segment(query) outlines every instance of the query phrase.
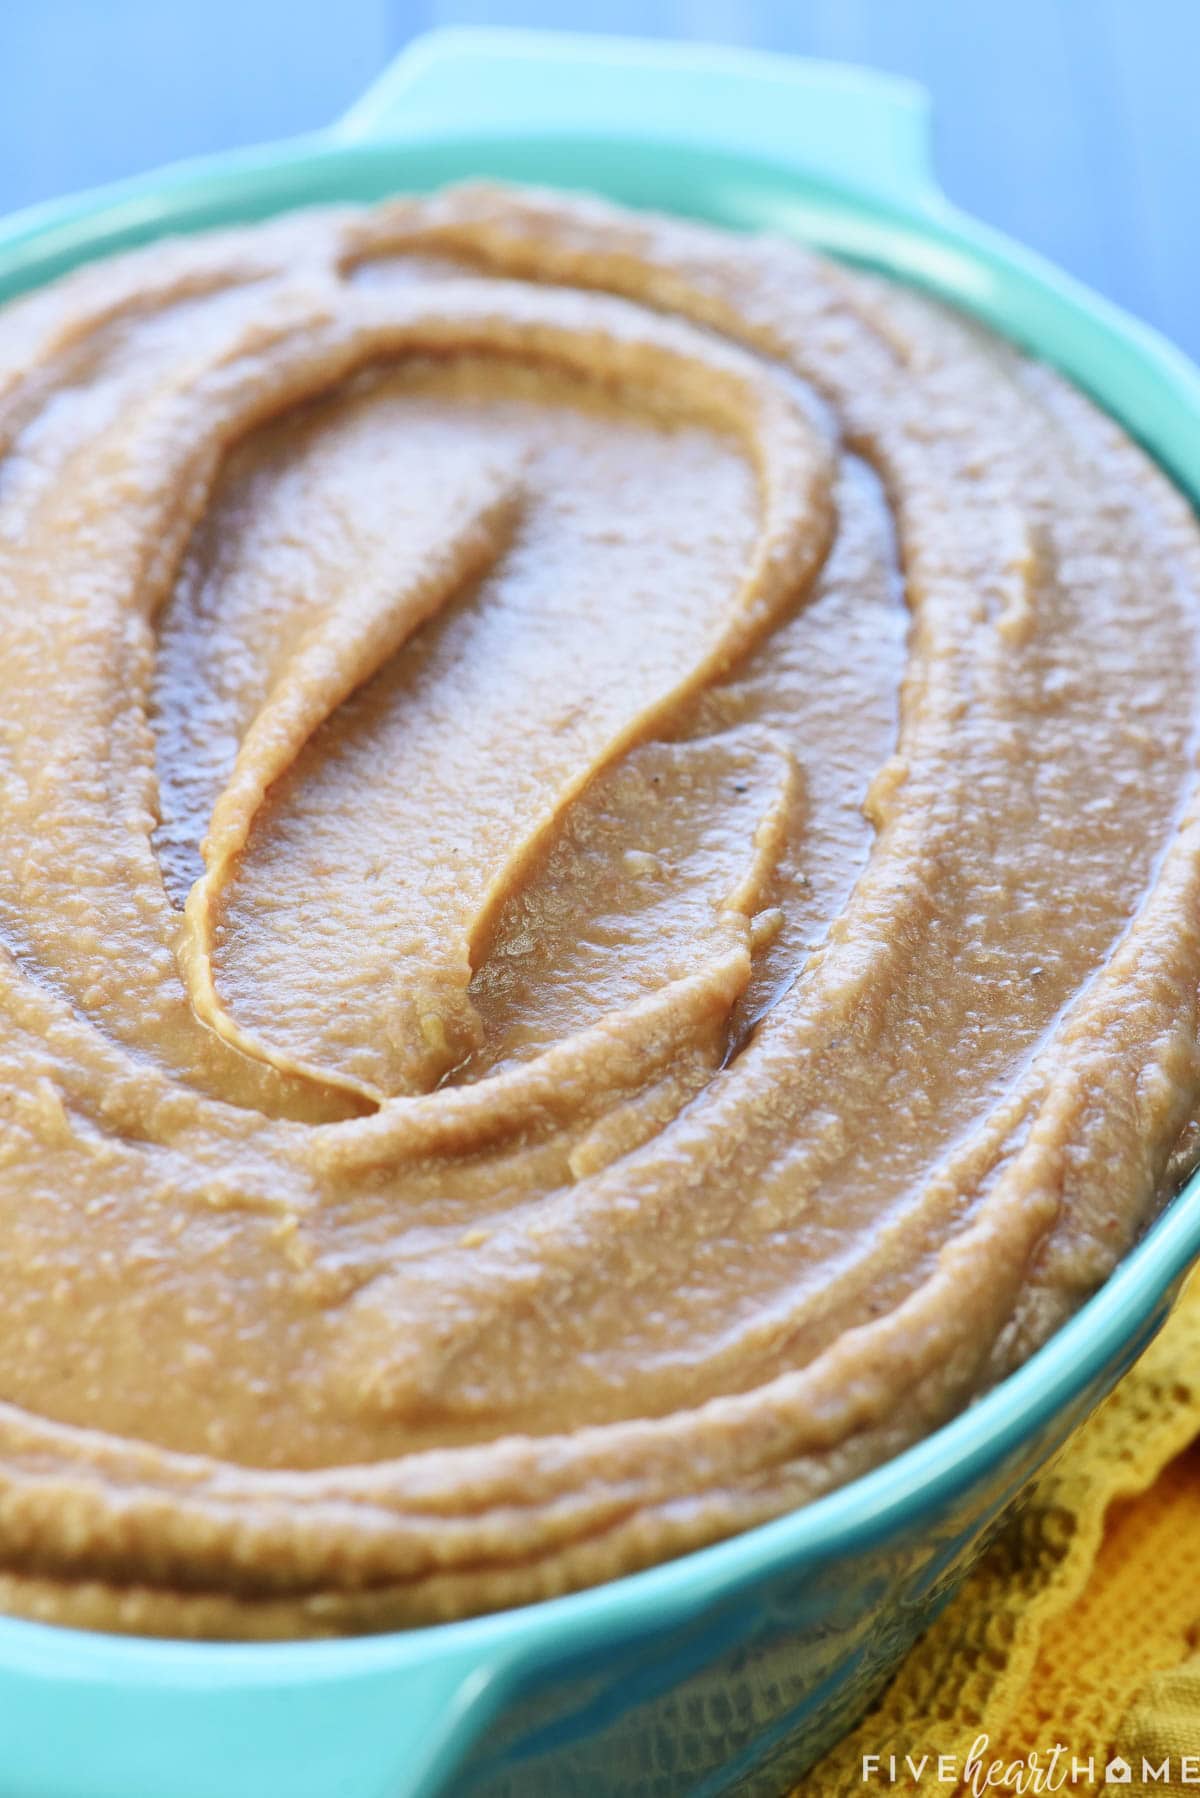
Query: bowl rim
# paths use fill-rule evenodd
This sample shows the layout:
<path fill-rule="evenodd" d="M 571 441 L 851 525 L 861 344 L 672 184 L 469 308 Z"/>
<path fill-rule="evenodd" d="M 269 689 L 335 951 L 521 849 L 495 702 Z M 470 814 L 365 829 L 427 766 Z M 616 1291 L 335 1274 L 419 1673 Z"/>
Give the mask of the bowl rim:
<path fill-rule="evenodd" d="M 937 1430 L 852 1482 L 770 1522 L 605 1584 L 474 1618 L 327 1641 L 215 1642 L 127 1636 L 0 1616 L 0 1668 L 45 1671 L 56 1679 L 115 1685 L 134 1676 L 142 1686 L 297 1684 L 428 1664 L 432 1655 L 463 1668 L 491 1659 L 510 1672 L 552 1638 L 556 1652 L 665 1627 L 776 1571 L 841 1557 L 913 1528 L 1053 1419 L 1065 1419 L 1098 1376 L 1110 1385 L 1160 1328 L 1174 1288 L 1200 1253 L 1200 1172 L 1191 1178 L 1102 1285 L 1025 1363 Z M 1081 379 L 1069 358 L 1048 354 L 1013 311 L 1004 276 L 1127 355 L 1137 381 L 1172 389 L 1182 417 L 1200 425 L 1200 372 L 1168 340 L 1031 253 L 929 193 L 911 203 L 862 191 L 834 178 L 804 177 L 770 158 L 679 142 L 667 147 L 701 178 L 718 172 L 744 213 L 747 194 L 772 195 L 787 208 L 788 230 L 834 255 L 882 268 L 982 317 L 1004 335 L 1061 366 L 1148 447 L 1194 504 L 1200 503 L 1200 430 L 1192 448 L 1130 416 L 1129 392 L 1100 373 Z M 332 131 L 190 161 L 16 213 L 0 223 L 0 303 L 78 264 L 151 239 L 337 200 L 381 180 L 379 195 L 422 187 L 421 159 L 447 158 L 490 171 L 523 159 L 551 168 L 580 154 L 587 166 L 622 153 L 632 166 L 665 154 L 662 140 L 601 132 L 425 133 L 420 141 L 353 141 Z M 317 170 L 336 177 L 292 199 Z M 418 170 L 416 181 L 395 178 L 405 159 Z M 595 188 L 597 183 L 543 180 L 542 185 Z M 728 223 L 708 204 L 696 215 Z"/>

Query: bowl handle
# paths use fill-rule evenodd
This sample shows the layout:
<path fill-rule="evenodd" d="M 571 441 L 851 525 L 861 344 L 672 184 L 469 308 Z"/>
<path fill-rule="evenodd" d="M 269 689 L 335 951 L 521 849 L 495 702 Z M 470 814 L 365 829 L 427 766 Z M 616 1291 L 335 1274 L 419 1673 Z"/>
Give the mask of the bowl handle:
<path fill-rule="evenodd" d="M 362 1798 L 443 1798 L 456 1789 L 463 1763 L 502 1702 L 510 1670 L 502 1658 L 475 1650 L 433 1656 L 423 1664 L 408 1666 L 359 1682 L 353 1703 L 359 1708 L 357 1742 L 346 1743 L 346 1792 Z M 335 1706 L 343 1700 L 334 1692 Z"/>
<path fill-rule="evenodd" d="M 931 168 L 928 94 L 906 79 L 851 65 L 696 45 L 533 31 L 450 29 L 421 36 L 399 55 L 334 128 L 340 137 L 381 141 L 428 140 L 466 132 L 493 137 L 555 133 L 696 144 L 769 158 L 807 177 L 834 182 L 912 213 L 945 207 Z"/>

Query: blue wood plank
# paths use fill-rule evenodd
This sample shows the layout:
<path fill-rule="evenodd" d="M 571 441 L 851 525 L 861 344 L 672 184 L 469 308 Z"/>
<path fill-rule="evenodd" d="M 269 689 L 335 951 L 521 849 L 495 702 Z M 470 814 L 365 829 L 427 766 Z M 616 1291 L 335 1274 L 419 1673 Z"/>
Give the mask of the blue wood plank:
<path fill-rule="evenodd" d="M 1108 132 L 1108 164 L 1130 191 L 1131 228 L 1117 248 L 1122 268 L 1114 272 L 1112 287 L 1117 296 L 1137 278 L 1139 299 L 1130 302 L 1200 360 L 1200 105 L 1196 95 L 1200 74 L 1200 6 L 1167 0 L 1095 0 L 1093 24 L 1107 60 L 1110 105 L 1097 123 L 1097 137 Z M 1089 16 L 1079 12 L 1076 25 L 1086 33 Z"/>
<path fill-rule="evenodd" d="M 285 0 L 28 0 L 0 0 L 0 211 L 185 156 L 292 133 L 319 124 L 345 107 L 374 75 L 393 47 L 386 0 Z"/>

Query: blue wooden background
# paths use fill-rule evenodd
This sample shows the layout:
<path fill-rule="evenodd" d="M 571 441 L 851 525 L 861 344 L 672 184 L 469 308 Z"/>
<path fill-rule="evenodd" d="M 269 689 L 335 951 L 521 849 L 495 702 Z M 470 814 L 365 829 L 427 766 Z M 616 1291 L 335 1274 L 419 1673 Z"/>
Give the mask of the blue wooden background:
<path fill-rule="evenodd" d="M 307 129 L 340 112 L 409 38 L 432 25 L 454 24 L 549 26 L 689 37 L 862 61 L 919 78 L 935 95 L 938 166 L 950 195 L 1159 326 L 1200 359 L 1200 0 L 499 0 L 64 0 L 0 0 L 0 211 L 175 158 Z"/>

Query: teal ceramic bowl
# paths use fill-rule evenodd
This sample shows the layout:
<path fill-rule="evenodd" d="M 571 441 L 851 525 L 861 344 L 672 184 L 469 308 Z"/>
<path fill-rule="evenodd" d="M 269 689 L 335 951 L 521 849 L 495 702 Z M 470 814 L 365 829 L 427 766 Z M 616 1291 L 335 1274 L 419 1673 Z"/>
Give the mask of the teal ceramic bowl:
<path fill-rule="evenodd" d="M 784 1519 L 707 1550 L 591 1591 L 475 1621 L 342 1643 L 226 1646 L 135 1641 L 0 1620 L 0 1798 L 409 1798 L 436 1793 L 608 1798 L 782 1792 L 859 1716 L 965 1570 L 995 1521 L 1147 1344 L 1200 1248 L 1200 1183 L 1193 1182 L 1087 1306 L 1017 1373 L 944 1429 L 884 1467 Z M 0 298 L 18 293 L 85 259 L 163 234 L 253 218 L 314 202 L 375 197 L 480 174 L 589 190 L 731 226 L 778 229 L 923 285 L 1062 367 L 1140 438 L 1194 498 L 1200 497 L 1200 373 L 1166 343 L 1049 267 L 952 209 L 929 172 L 926 100 L 912 86 L 855 69 L 712 51 L 520 34 L 448 33 L 418 42 L 338 125 L 315 136 L 180 167 L 16 216 L 0 228 Z"/>

